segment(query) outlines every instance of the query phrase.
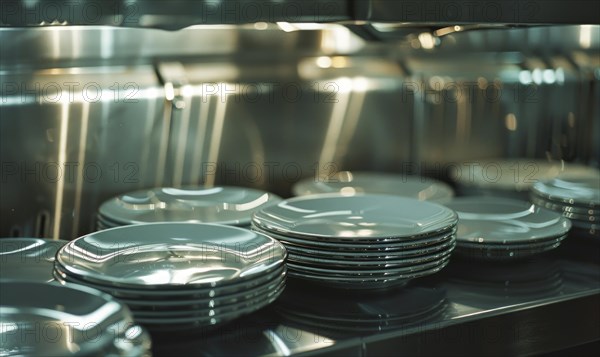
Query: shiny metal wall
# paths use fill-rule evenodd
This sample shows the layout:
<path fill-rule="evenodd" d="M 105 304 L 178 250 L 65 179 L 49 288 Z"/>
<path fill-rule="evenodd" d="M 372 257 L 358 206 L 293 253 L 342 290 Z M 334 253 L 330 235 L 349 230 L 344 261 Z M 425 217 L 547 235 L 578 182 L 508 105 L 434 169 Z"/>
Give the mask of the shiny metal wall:
<path fill-rule="evenodd" d="M 72 238 L 93 229 L 95 211 L 102 201 L 121 192 L 162 185 L 225 184 L 264 188 L 286 196 L 292 184 L 303 177 L 327 175 L 341 169 L 417 172 L 445 178 L 446 169 L 453 163 L 471 159 L 502 157 L 548 157 L 597 165 L 600 155 L 598 86 L 600 81 L 600 61 L 595 51 L 597 35 L 577 47 L 582 28 L 567 27 L 573 41 L 563 51 L 528 32 L 527 42 L 511 48 L 510 41 L 501 42 L 501 51 L 491 51 L 489 40 L 477 47 L 477 36 L 515 38 L 513 32 L 454 34 L 429 50 L 427 38 L 383 45 L 367 44 L 343 29 L 290 32 L 227 27 L 189 29 L 173 33 L 148 30 L 93 28 L 51 31 L 1 30 L 0 111 L 1 189 L 0 236 L 16 235 Z M 529 51 L 537 46 L 548 51 Z"/>

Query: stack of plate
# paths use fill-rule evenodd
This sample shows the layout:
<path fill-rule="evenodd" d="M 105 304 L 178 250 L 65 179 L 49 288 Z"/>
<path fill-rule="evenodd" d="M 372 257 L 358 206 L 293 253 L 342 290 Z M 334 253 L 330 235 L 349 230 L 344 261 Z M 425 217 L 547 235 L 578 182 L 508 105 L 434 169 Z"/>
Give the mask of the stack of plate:
<path fill-rule="evenodd" d="M 188 187 L 184 188 L 158 188 L 138 191 L 126 194 L 110 199 L 102 204 L 97 215 L 97 228 L 101 230 L 125 225 L 162 222 L 178 222 L 215 223 L 239 226 L 249 226 L 252 214 L 258 209 L 282 201 L 278 196 L 260 190 L 238 187 L 215 187 L 211 188 L 195 187 Z"/>
<path fill-rule="evenodd" d="M 355 294 L 349 295 L 342 291 L 323 288 L 317 290 L 302 286 L 288 288 L 274 308 L 288 320 L 303 327 L 310 327 L 310 330 L 330 335 L 338 333 L 346 336 L 349 332 L 357 334 L 382 331 L 420 325 L 433 320 L 442 315 L 447 306 L 445 290 L 432 288 L 415 286 L 408 286 L 402 289 L 380 294 Z"/>
<path fill-rule="evenodd" d="M 2 238 L 0 241 L 0 279 L 21 280 L 44 282 L 49 282 L 54 280 L 52 273 L 56 252 L 68 241 L 34 238 Z"/>
<path fill-rule="evenodd" d="M 81 284 L 96 288 L 114 296 L 129 306 L 137 322 L 153 330 L 175 331 L 192 327 L 209 327 L 231 320 L 259 309 L 273 302 L 284 289 L 286 273 L 285 261 L 286 251 L 282 245 L 270 237 L 237 227 L 206 224 L 182 223 L 155 223 L 114 228 L 93 233 L 70 242 L 58 251 L 55 263 L 55 276 L 59 281 Z"/>
<path fill-rule="evenodd" d="M 527 200 L 529 192 L 536 182 L 550 180 L 565 172 L 571 172 L 579 174 L 588 173 L 592 170 L 588 167 L 576 164 L 567 164 L 557 161 L 553 162 L 529 159 L 497 160 L 476 160 L 465 162 L 460 165 L 453 166 L 450 175 L 457 186 L 457 191 L 464 196 L 497 196 Z"/>
<path fill-rule="evenodd" d="M 373 195 L 342 196 L 337 195 L 316 195 L 290 199 L 257 212 L 252 219 L 253 229 L 264 233 L 282 242 L 289 251 L 288 264 L 289 276 L 327 285 L 353 289 L 366 289 L 385 288 L 403 284 L 412 279 L 435 273 L 446 266 L 455 244 L 455 228 L 458 217 L 452 210 L 438 204 L 395 196 Z"/>
<path fill-rule="evenodd" d="M 600 237 L 600 171 L 597 170 L 584 173 L 568 172 L 554 179 L 548 181 L 536 183 L 531 192 L 531 201 L 537 205 L 557 212 L 572 220 L 573 225 L 578 231 L 591 236 Z"/>
<path fill-rule="evenodd" d="M 558 247 L 571 228 L 571 222 L 559 214 L 530 204 L 524 201 L 502 198 L 482 197 L 471 197 L 457 198 L 446 205 L 457 212 L 459 217 L 457 236 L 457 252 L 464 256 L 488 260 L 500 260 L 522 258 L 551 250 Z"/>
<path fill-rule="evenodd" d="M 330 177 L 317 179 L 311 178 L 303 180 L 294 185 L 293 192 L 296 196 L 300 196 L 316 194 L 337 193 L 347 196 L 352 196 L 356 194 L 379 194 L 394 195 L 418 199 L 443 203 L 448 201 L 454 196 L 454 192 L 452 188 L 443 182 L 433 179 L 425 177 L 383 173 L 357 172 L 342 171 Z"/>
<path fill-rule="evenodd" d="M 0 291 L 0 318 L 2 325 L 0 344 L 0 354 L 4 356 L 55 356 L 142 357 L 150 356 L 151 343 L 148 334 L 140 327 L 135 325 L 129 309 L 108 295 L 91 288 L 73 285 L 68 287 L 57 283 L 23 282 L 3 282 Z"/>

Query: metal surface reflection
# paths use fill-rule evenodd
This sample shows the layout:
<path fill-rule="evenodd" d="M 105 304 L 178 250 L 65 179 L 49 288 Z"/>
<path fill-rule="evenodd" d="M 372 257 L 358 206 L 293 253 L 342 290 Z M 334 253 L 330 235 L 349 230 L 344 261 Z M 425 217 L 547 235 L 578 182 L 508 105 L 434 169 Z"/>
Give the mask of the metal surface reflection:
<path fill-rule="evenodd" d="M 357 172 L 343 171 L 334 174 L 328 173 L 325 177 L 311 178 L 303 180 L 294 185 L 292 191 L 297 196 L 301 196 L 313 194 L 336 193 L 346 196 L 351 196 L 364 193 L 371 194 L 383 194 L 394 195 L 413 198 L 421 200 L 443 203 L 449 201 L 454 195 L 453 189 L 443 182 L 425 177 L 379 173 Z"/>
<path fill-rule="evenodd" d="M 533 205 L 524 201 L 511 199 L 476 196 L 477 197 L 459 197 L 445 205 L 457 212 L 459 219 L 457 239 L 460 247 L 460 243 L 487 245 L 517 244 L 538 243 L 566 235 L 572 226 L 569 220 L 556 213 Z"/>
<path fill-rule="evenodd" d="M 56 252 L 69 241 L 32 238 L 0 238 L 0 279 L 36 281 L 39 282 L 49 282 L 54 280 L 52 273 Z"/>
<path fill-rule="evenodd" d="M 108 355 L 129 356 L 149 356 L 150 341 L 146 332 L 134 323 L 130 312 L 126 307 L 109 296 L 96 290 L 80 286 L 65 287 L 58 284 L 50 284 L 31 282 L 3 282 L 0 294 L 0 313 L 3 328 L 0 334 L 0 351 L 7 356 L 62 356 L 66 355 L 81 356 L 104 356 Z M 43 335 L 41 331 L 53 331 L 53 335 Z"/>
<path fill-rule="evenodd" d="M 600 278 L 597 258 L 600 247 L 591 245 L 581 246 L 576 240 L 573 246 L 563 245 L 549 255 L 509 264 L 475 262 L 453 258 L 448 268 L 431 277 L 413 281 L 402 288 L 383 292 L 349 293 L 323 286 L 290 281 L 285 293 L 274 305 L 215 330 L 206 329 L 190 335 L 169 337 L 159 334 L 155 337 L 161 340 L 154 352 L 160 356 L 193 352 L 203 356 L 248 354 L 281 356 L 304 353 L 318 355 L 397 355 L 399 351 L 411 355 L 419 353 L 438 354 L 478 353 L 493 344 L 494 350 L 509 353 L 531 353 L 583 343 L 596 339 L 600 334 L 597 324 L 597 304 L 600 293 Z M 583 249 L 590 252 L 590 261 L 585 263 L 577 252 Z M 583 327 L 583 329 L 565 329 L 565 321 Z M 522 338 L 515 339 L 515 332 Z M 536 333 L 543 328 L 544 334 Z"/>
<path fill-rule="evenodd" d="M 445 286 L 452 286 L 452 291 L 463 291 L 452 302 L 472 308 L 485 309 L 499 305 L 508 306 L 534 300 L 539 300 L 559 296 L 564 292 L 561 264 L 550 258 L 544 257 L 539 257 L 509 264 L 499 263 L 478 262 L 458 259 L 452 263 L 448 269 L 448 280 Z"/>
<path fill-rule="evenodd" d="M 84 236 L 68 243 L 57 254 L 57 263 L 75 277 L 100 284 L 143 289 L 211 287 L 247 280 L 276 269 L 282 265 L 286 256 L 285 248 L 275 240 L 262 234 L 239 228 L 227 226 L 187 223 L 155 223 L 150 224 L 125 226 L 101 231 Z"/>
<path fill-rule="evenodd" d="M 254 215 L 252 223 L 259 228 L 280 234 L 312 240 L 316 240 L 363 243 L 380 241 L 397 242 L 414 239 L 418 236 L 422 238 L 449 230 L 456 225 L 458 217 L 452 210 L 438 204 L 395 196 L 375 195 L 344 196 L 336 194 L 323 194 L 289 199 L 270 207 L 265 208 Z"/>
<path fill-rule="evenodd" d="M 411 285 L 390 291 L 375 293 L 350 293 L 325 287 L 318 287 L 308 284 L 291 284 L 278 301 L 274 308 L 280 314 L 291 324 L 303 327 L 334 339 L 344 336 L 353 335 L 358 335 L 402 328 L 423 324 L 427 321 L 440 318 L 446 308 L 445 299 L 445 293 L 444 289 L 427 288 Z"/>
<path fill-rule="evenodd" d="M 226 224 L 240 226 L 249 226 L 252 214 L 262 208 L 280 202 L 281 198 L 267 192 L 254 189 L 238 187 L 192 187 L 188 186 L 181 188 L 166 187 L 127 193 L 112 199 L 102 204 L 99 209 L 98 219 L 103 228 L 107 228 L 130 224 L 168 222 L 186 222 Z"/>

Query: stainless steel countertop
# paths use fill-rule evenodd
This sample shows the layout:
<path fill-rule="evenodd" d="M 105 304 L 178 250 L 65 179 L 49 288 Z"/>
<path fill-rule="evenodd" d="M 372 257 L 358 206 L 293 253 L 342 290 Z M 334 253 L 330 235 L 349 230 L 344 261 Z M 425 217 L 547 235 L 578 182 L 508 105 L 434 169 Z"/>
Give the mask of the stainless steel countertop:
<path fill-rule="evenodd" d="M 600 241 L 571 236 L 556 251 L 525 261 L 493 264 L 467 260 L 454 257 L 447 268 L 434 276 L 413 281 L 401 289 L 359 296 L 349 291 L 341 294 L 325 287 L 306 285 L 290 280 L 283 296 L 272 306 L 215 330 L 200 330 L 172 336 L 154 335 L 155 354 L 159 356 L 198 355 L 342 355 L 346 356 L 399 355 L 454 355 L 459 354 L 526 355 L 555 351 L 600 340 Z M 395 301 L 399 304 L 418 304 L 409 292 L 418 290 L 436 292 L 445 298 L 436 307 L 412 320 L 359 320 L 351 324 L 327 322 L 332 310 L 339 307 L 340 299 L 357 301 L 357 306 L 368 311 L 369 304 L 385 295 L 387 301 Z M 322 320 L 293 318 L 286 314 L 286 300 L 296 305 L 306 304 L 306 311 L 323 311 Z M 311 298 L 301 300 L 298 294 L 318 297 L 318 301 Z M 302 314 L 304 309 L 295 309 Z"/>

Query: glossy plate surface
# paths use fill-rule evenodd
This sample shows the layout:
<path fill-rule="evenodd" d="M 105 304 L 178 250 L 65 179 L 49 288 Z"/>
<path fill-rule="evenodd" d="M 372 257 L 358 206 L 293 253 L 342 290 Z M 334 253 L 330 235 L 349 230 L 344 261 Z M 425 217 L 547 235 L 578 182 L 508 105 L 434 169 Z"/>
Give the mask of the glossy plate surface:
<path fill-rule="evenodd" d="M 453 197 L 454 193 L 451 187 L 440 181 L 433 179 L 424 177 L 384 173 L 360 172 L 343 171 L 337 173 L 331 177 L 323 178 L 309 178 L 301 181 L 294 185 L 293 190 L 294 195 L 299 196 L 329 193 L 338 193 L 348 196 L 352 196 L 358 194 L 381 194 L 402 196 L 416 199 L 440 202 L 445 202 Z"/>
<path fill-rule="evenodd" d="M 386 289 L 406 284 L 409 280 L 422 277 L 436 273 L 445 267 L 449 263 L 447 258 L 441 264 L 432 268 L 399 275 L 379 277 L 348 277 L 330 276 L 291 270 L 289 272 L 290 277 L 296 278 L 333 287 L 337 287 L 351 289 L 366 289 L 370 290 L 377 289 Z"/>
<path fill-rule="evenodd" d="M 285 285 L 282 285 L 276 289 L 275 289 L 265 296 L 249 306 L 231 312 L 213 316 L 201 316 L 171 317 L 162 317 L 158 318 L 150 317 L 136 316 L 136 321 L 145 325 L 158 325 L 159 328 L 178 329 L 178 324 L 182 328 L 194 326 L 198 327 L 203 326 L 209 326 L 223 323 L 258 310 L 270 304 L 278 298 L 285 289 Z M 173 326 L 166 327 L 171 324 Z"/>
<path fill-rule="evenodd" d="M 396 254 L 399 252 L 405 252 L 410 253 L 416 249 L 427 249 L 427 248 L 449 240 L 456 232 L 456 226 L 446 231 L 422 238 L 417 238 L 404 241 L 378 241 L 358 243 L 351 241 L 341 241 L 333 239 L 327 239 L 319 240 L 288 236 L 267 231 L 253 225 L 251 229 L 269 236 L 278 240 L 287 246 L 292 246 L 303 247 L 309 249 L 323 250 L 325 252 L 329 253 L 330 251 L 343 253 L 345 252 L 383 254 L 387 252 L 391 254 Z"/>
<path fill-rule="evenodd" d="M 411 266 L 441 259 L 450 253 L 454 249 L 455 241 L 446 248 L 438 252 L 414 257 L 407 257 L 399 259 L 379 260 L 380 259 L 366 260 L 340 259 L 329 258 L 296 252 L 290 252 L 288 259 L 289 262 L 318 267 L 328 268 L 361 269 L 399 268 L 405 266 Z"/>
<path fill-rule="evenodd" d="M 337 241 L 356 243 L 403 241 L 434 234 L 447 230 L 456 224 L 458 216 L 451 210 L 438 204 L 395 196 L 372 195 L 343 196 L 334 194 L 309 196 L 289 199 L 258 211 L 253 218 L 253 224 L 261 229 L 284 235 L 290 235 L 307 239 L 314 238 L 318 240 Z"/>
<path fill-rule="evenodd" d="M 492 250 L 488 249 L 481 249 L 456 247 L 456 253 L 460 255 L 472 258 L 486 260 L 503 260 L 518 259 L 543 253 L 554 249 L 560 247 L 560 242 L 541 247 L 529 249 L 507 249 L 503 250 L 495 249 Z"/>
<path fill-rule="evenodd" d="M 267 236 L 248 230 L 236 227 L 206 224 L 184 223 L 157 223 L 125 226 L 92 233 L 69 242 L 57 254 L 57 261 L 67 273 L 100 283 L 126 287 L 154 289 L 177 288 L 195 288 L 212 287 L 240 282 L 257 277 L 281 266 L 286 256 L 286 250 L 279 242 Z"/>
<path fill-rule="evenodd" d="M 260 304 L 274 295 L 279 294 L 285 287 L 285 282 L 281 281 L 260 295 L 250 296 L 230 304 L 215 306 L 207 306 L 202 308 L 198 307 L 193 308 L 190 306 L 186 309 L 173 310 L 173 309 L 132 309 L 135 318 L 147 318 L 158 319 L 163 318 L 167 319 L 178 318 L 197 318 L 199 319 L 232 314 L 241 312 Z"/>
<path fill-rule="evenodd" d="M 536 183 L 533 187 L 533 193 L 538 196 L 549 199 L 551 201 L 561 202 L 573 205 L 596 209 L 600 208 L 600 171 L 595 170 L 584 174 L 566 173 L 554 179 L 548 181 Z"/>
<path fill-rule="evenodd" d="M 248 225 L 252 215 L 256 210 L 280 201 L 279 197 L 270 193 L 250 188 L 224 186 L 209 188 L 198 187 L 176 188 L 160 188 L 138 191 L 122 195 L 109 200 L 102 204 L 98 214 L 106 220 L 102 223 L 118 222 L 122 224 L 150 223 L 159 222 L 181 222 L 214 223 L 237 225 Z"/>
<path fill-rule="evenodd" d="M 68 241 L 34 238 L 0 238 L 0 279 L 23 280 L 31 281 L 48 282 L 53 280 L 52 271 L 56 252 Z"/>
<path fill-rule="evenodd" d="M 260 296 L 265 296 L 271 291 L 275 289 L 280 285 L 285 283 L 285 274 L 280 277 L 260 286 L 233 294 L 211 298 L 186 300 L 175 299 L 177 300 L 168 299 L 162 300 L 131 299 L 119 298 L 119 300 L 127 304 L 132 309 L 136 311 L 175 311 L 186 312 L 192 315 L 195 311 L 210 308 L 233 305 Z"/>
<path fill-rule="evenodd" d="M 483 249 L 490 250 L 498 250 L 525 249 L 523 250 L 541 248 L 561 242 L 566 239 L 568 235 L 563 236 L 533 243 L 523 244 L 486 244 L 466 242 L 459 242 L 458 247 L 463 248 Z"/>
<path fill-rule="evenodd" d="M 122 337 L 128 329 L 134 326 L 132 317 L 128 309 L 110 296 L 93 289 L 81 286 L 63 286 L 57 283 L 21 282 L 3 282 L 0 291 L 0 315 L 3 327 L 0 349 L 4 355 L 33 355 L 56 356 L 79 355 L 103 355 L 100 351 L 105 351 L 114 346 L 115 339 Z M 52 331 L 51 338 L 41 338 L 39 333 L 32 333 L 32 331 Z"/>
<path fill-rule="evenodd" d="M 549 201 L 549 200 L 538 196 L 533 193 L 530 197 L 530 201 L 535 204 L 541 207 L 566 214 L 574 215 L 586 219 L 590 217 L 596 217 L 600 221 L 600 210 L 596 209 L 579 207 L 571 205 L 564 203 Z"/>
<path fill-rule="evenodd" d="M 55 268 L 53 274 L 57 280 L 77 284 L 86 285 L 105 292 L 119 299 L 144 299 L 150 303 L 158 301 L 170 301 L 176 304 L 181 300 L 198 299 L 214 299 L 225 298 L 243 291 L 248 291 L 280 278 L 286 274 L 286 269 L 285 264 L 272 271 L 263 274 L 252 279 L 236 283 L 202 288 L 191 286 L 187 289 L 141 289 L 118 287 L 105 284 L 100 284 L 68 274 L 59 264 L 55 264 Z"/>
<path fill-rule="evenodd" d="M 289 254 L 304 255 L 319 258 L 333 259 L 360 261 L 377 261 L 383 264 L 390 260 L 395 260 L 416 257 L 437 253 L 445 250 L 456 244 L 455 236 L 451 235 L 441 243 L 416 249 L 399 250 L 378 252 L 368 251 L 345 251 L 325 250 L 317 248 L 308 248 L 284 242 Z"/>
<path fill-rule="evenodd" d="M 455 199 L 446 205 L 456 211 L 460 217 L 457 233 L 457 242 L 463 242 L 505 244 L 523 244 L 565 235 L 571 227 L 571 222 L 557 213 L 538 207 L 527 202 L 512 199 L 481 197 L 466 197 Z"/>
<path fill-rule="evenodd" d="M 287 263 L 290 273 L 292 269 L 296 272 L 303 272 L 323 276 L 336 277 L 336 276 L 344 279 L 351 278 L 378 277 L 391 277 L 402 276 L 413 273 L 413 272 L 431 269 L 443 264 L 447 259 L 448 261 L 451 252 L 450 251 L 445 254 L 434 261 L 422 263 L 418 263 L 409 266 L 395 267 L 367 267 L 359 268 L 355 267 L 341 268 L 314 266 L 305 265 L 301 262 L 291 261 Z"/>

